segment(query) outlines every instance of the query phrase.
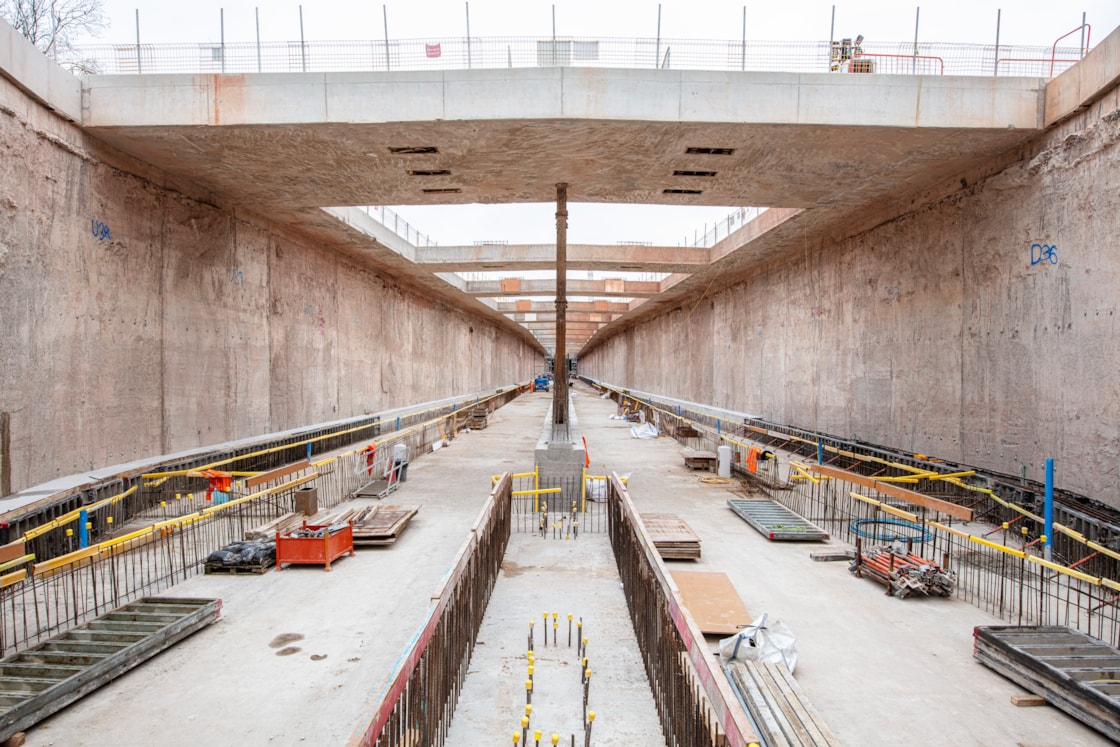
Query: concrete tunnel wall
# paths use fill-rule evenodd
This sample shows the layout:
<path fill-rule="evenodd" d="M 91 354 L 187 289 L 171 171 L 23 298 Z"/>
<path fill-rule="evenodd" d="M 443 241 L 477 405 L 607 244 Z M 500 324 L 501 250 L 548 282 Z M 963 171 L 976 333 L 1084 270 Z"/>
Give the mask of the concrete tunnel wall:
<path fill-rule="evenodd" d="M 883 215 L 876 228 L 838 240 L 808 236 L 804 246 L 759 267 L 743 281 L 610 338 L 580 357 L 580 373 L 620 385 L 750 413 L 775 421 L 970 464 L 1042 481 L 1045 457 L 1055 457 L 1057 485 L 1120 507 L 1120 249 L 1120 98 L 1115 90 L 1042 137 L 1024 153 L 1013 154 L 977 184 L 971 174 L 949 194 L 900 214 Z"/>
<path fill-rule="evenodd" d="M 6 494 L 57 477 L 140 458 L 525 381 L 540 362 L 529 346 L 487 322 L 423 296 L 239 208 L 235 209 L 101 145 L 0 77 L 0 417 L 1 465 L 0 493 Z"/>

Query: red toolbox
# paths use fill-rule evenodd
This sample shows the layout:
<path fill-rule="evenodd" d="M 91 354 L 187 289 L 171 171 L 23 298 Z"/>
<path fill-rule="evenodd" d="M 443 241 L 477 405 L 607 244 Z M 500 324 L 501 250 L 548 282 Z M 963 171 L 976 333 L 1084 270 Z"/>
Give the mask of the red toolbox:
<path fill-rule="evenodd" d="M 332 532 L 330 527 L 323 525 L 309 525 L 305 522 L 302 528 L 293 532 L 286 536 L 276 533 L 276 571 L 282 570 L 285 564 L 325 564 L 325 571 L 331 571 L 331 562 L 346 554 L 354 555 L 352 524 L 338 525 Z M 321 533 L 321 536 L 305 536 L 309 533 Z"/>

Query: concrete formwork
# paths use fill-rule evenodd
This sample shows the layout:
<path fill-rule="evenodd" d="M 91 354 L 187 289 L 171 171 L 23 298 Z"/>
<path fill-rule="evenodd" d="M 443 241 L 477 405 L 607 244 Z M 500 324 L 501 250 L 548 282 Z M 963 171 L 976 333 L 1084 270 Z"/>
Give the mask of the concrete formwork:
<path fill-rule="evenodd" d="M 1120 265 L 1109 239 L 1120 227 L 1120 96 L 1114 88 L 1089 108 L 1064 123 L 992 176 L 972 184 L 969 174 L 949 196 L 911 209 L 859 234 L 843 239 L 806 235 L 802 243 L 756 268 L 735 286 L 693 299 L 671 312 L 616 335 L 580 356 L 581 373 L 609 382 L 747 412 L 776 421 L 929 454 L 1041 481 L 1044 458 L 1056 458 L 1060 486 L 1120 506 L 1116 453 L 1120 447 L 1114 402 L 1120 399 L 1120 352 L 1116 347 Z"/>

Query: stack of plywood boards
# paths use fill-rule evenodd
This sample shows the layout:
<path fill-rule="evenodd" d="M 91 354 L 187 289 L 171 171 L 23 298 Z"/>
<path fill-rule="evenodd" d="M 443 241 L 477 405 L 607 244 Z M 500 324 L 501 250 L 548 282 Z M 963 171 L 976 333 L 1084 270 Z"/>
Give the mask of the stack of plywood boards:
<path fill-rule="evenodd" d="M 663 560 L 697 559 L 701 557 L 700 539 L 690 527 L 676 515 L 666 514 L 641 514 L 641 518 L 649 536 Z"/>

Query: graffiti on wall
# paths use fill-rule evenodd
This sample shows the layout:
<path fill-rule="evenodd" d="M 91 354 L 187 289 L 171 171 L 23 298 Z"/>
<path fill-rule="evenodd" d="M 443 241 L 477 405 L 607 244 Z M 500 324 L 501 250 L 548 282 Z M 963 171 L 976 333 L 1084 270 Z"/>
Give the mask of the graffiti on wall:
<path fill-rule="evenodd" d="M 1047 263 L 1053 265 L 1058 265 L 1058 248 L 1056 245 L 1037 243 L 1033 243 L 1030 248 L 1030 262 L 1031 266 Z"/>
<path fill-rule="evenodd" d="M 112 239 L 110 229 L 108 225 L 96 219 L 91 219 L 91 234 L 100 241 L 111 241 Z"/>

